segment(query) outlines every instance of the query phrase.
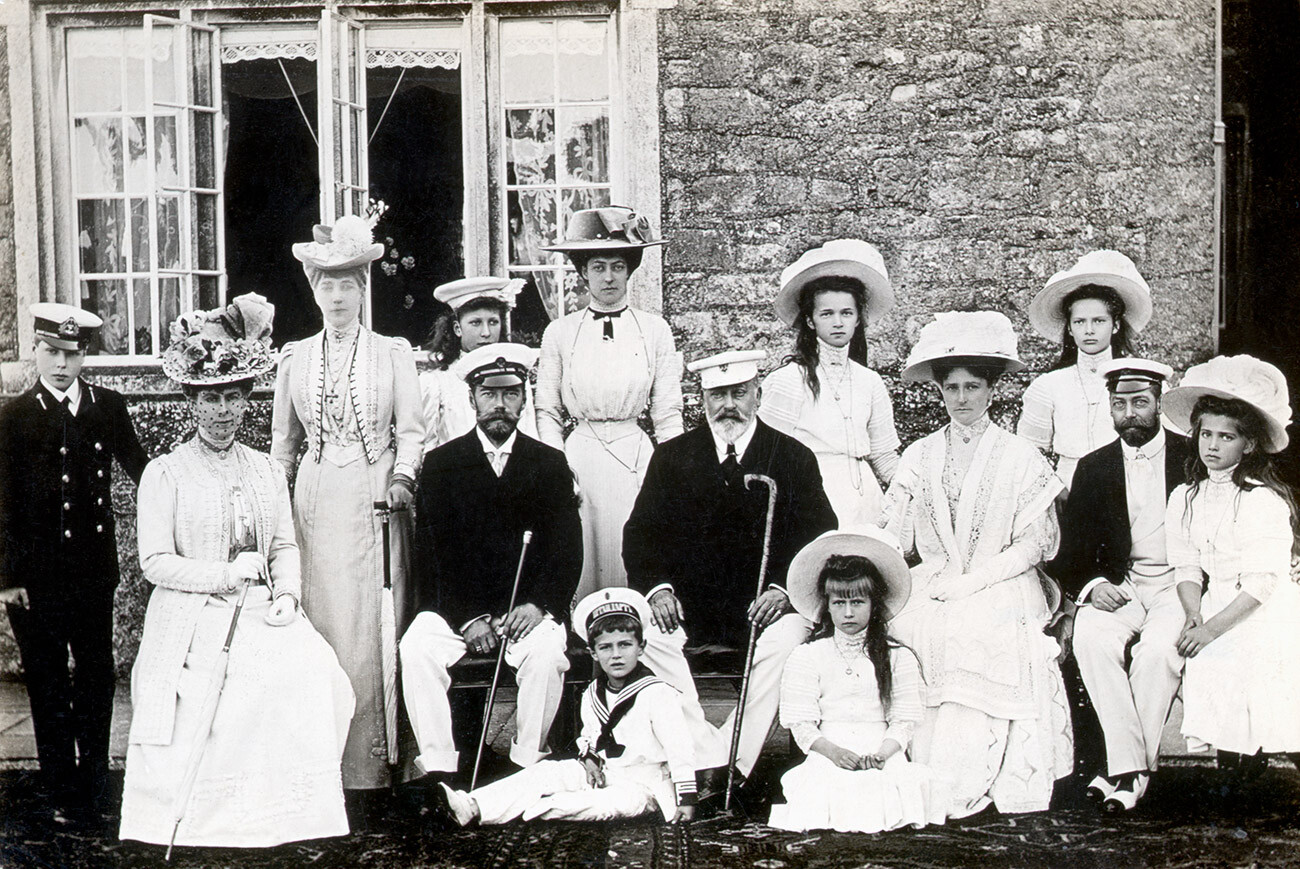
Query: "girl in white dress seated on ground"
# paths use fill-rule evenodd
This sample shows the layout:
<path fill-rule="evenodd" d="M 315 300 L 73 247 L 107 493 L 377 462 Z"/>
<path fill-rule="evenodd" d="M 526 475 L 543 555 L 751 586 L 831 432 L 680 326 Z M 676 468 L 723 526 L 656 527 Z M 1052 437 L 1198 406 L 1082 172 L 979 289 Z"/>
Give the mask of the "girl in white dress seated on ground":
<path fill-rule="evenodd" d="M 781 684 L 780 719 L 808 758 L 781 778 L 786 804 L 773 805 L 769 825 L 788 830 L 832 829 L 843 832 L 872 832 L 945 823 L 949 801 L 947 784 L 927 767 L 909 761 L 906 753 L 913 729 L 923 715 L 921 673 L 914 653 L 888 638 L 888 619 L 905 605 L 912 584 L 904 558 L 882 530 L 828 531 L 801 550 L 790 566 L 787 583 L 792 605 L 810 621 L 823 621 L 822 637 L 795 649 L 787 661 Z"/>
<path fill-rule="evenodd" d="M 896 432 L 890 396 L 881 376 L 867 367 L 866 326 L 893 306 L 893 293 L 882 257 L 872 245 L 856 239 L 839 239 L 808 251 L 782 273 L 782 286 L 774 303 L 778 317 L 795 331 L 795 345 L 789 357 L 763 381 L 760 419 L 777 430 L 797 439 L 815 453 L 827 494 L 841 526 L 875 524 L 879 516 L 883 489 L 890 483 L 899 459 L 900 440 Z"/>
<path fill-rule="evenodd" d="M 256 847 L 347 834 L 340 764 L 354 704 L 352 689 L 332 649 L 299 610 L 300 563 L 285 475 L 276 461 L 235 441 L 256 378 L 273 367 L 269 344 L 273 308 L 253 294 L 237 297 L 227 309 L 183 315 L 171 328 L 172 343 L 163 357 L 164 372 L 181 386 L 191 401 L 198 431 L 195 437 L 145 467 L 138 498 L 138 545 L 144 576 L 153 586 L 131 682 L 133 704 L 120 829 L 121 838 L 167 845 L 178 815 L 177 845 Z M 243 587 L 249 588 L 231 643 L 224 683 L 212 719 L 204 715 L 205 698 L 220 684 L 220 655 Z M 198 762 L 192 789 L 182 783 L 191 764 Z"/>
<path fill-rule="evenodd" d="M 636 817 L 659 811 L 667 822 L 684 822 L 693 819 L 697 797 L 694 748 L 682 709 L 680 692 L 654 675 L 640 660 L 645 651 L 644 628 L 651 618 L 650 605 L 640 593 L 624 587 L 595 592 L 579 601 L 573 615 L 574 630 L 587 644 L 596 665 L 595 676 L 582 695 L 578 759 L 546 760 L 467 794 L 440 783 L 445 811 L 462 827 L 476 820 L 484 824 L 502 824 L 517 819 L 593 821 Z"/>
<path fill-rule="evenodd" d="M 419 374 L 425 430 L 423 449 L 425 453 L 473 429 L 477 422 L 465 381 L 453 367 L 458 360 L 477 347 L 506 341 L 509 312 L 514 308 L 516 296 L 525 284 L 523 280 L 487 276 L 463 278 L 440 285 L 434 289 L 434 299 L 450 307 L 438 319 L 427 344 L 428 360 L 434 367 Z M 517 428 L 526 435 L 536 438 L 537 433 L 531 386 L 525 386 L 525 405 Z"/>
<path fill-rule="evenodd" d="M 1217 749 L 1220 766 L 1232 770 L 1239 785 L 1265 770 L 1268 754 L 1287 753 L 1300 763 L 1300 588 L 1290 576 L 1297 524 L 1295 495 L 1278 477 L 1270 455 L 1286 448 L 1290 410 L 1286 380 L 1276 367 L 1249 356 L 1219 357 L 1191 368 L 1163 403 L 1170 422 L 1190 432 L 1195 453 L 1189 468 L 1189 482 L 1171 493 L 1166 518 L 1168 556 L 1187 618 L 1177 648 L 1185 657 L 1182 730 L 1191 750 Z"/>

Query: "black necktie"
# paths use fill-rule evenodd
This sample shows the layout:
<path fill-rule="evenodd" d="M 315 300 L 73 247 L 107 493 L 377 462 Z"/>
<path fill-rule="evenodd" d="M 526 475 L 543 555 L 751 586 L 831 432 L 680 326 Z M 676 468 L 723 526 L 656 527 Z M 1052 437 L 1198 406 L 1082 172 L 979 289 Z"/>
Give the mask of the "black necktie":
<path fill-rule="evenodd" d="M 603 340 L 612 340 L 614 336 L 613 325 L 613 320 L 619 317 L 628 308 L 624 307 L 614 311 L 602 311 L 592 310 L 591 312 L 594 320 L 598 322 L 604 319 L 603 328 Z"/>
<path fill-rule="evenodd" d="M 75 416 L 72 411 L 72 404 L 70 398 L 66 395 L 61 399 L 60 403 L 64 412 L 69 416 Z"/>
<path fill-rule="evenodd" d="M 725 481 L 729 487 L 735 487 L 741 484 L 742 471 L 739 463 L 735 445 L 728 442 L 727 447 L 726 455 L 721 465 Z"/>

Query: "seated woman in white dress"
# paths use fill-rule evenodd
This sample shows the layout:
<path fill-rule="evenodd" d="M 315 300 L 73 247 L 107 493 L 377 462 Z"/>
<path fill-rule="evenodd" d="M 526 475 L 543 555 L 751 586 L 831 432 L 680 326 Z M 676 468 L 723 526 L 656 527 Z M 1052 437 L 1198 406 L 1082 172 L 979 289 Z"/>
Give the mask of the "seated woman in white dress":
<path fill-rule="evenodd" d="M 1036 566 L 1057 551 L 1058 529 L 1054 501 L 1062 485 L 1043 456 L 1031 444 L 993 424 L 987 416 L 994 385 L 1002 373 L 1020 370 L 1016 336 L 1008 318 L 998 312 L 942 313 L 923 328 L 903 371 L 903 379 L 936 383 L 951 422 L 907 447 L 883 504 L 882 521 L 906 551 L 914 549 L 921 560 L 911 571 L 913 593 L 906 608 L 893 621 L 894 636 L 917 653 L 926 687 L 926 713 L 914 736 L 914 759 L 950 779 L 954 793 L 950 817 L 965 817 L 990 807 L 1009 813 L 1047 810 L 1056 780 L 1071 773 L 1073 748 L 1068 705 L 1056 660 L 1058 645 L 1043 633 L 1050 612 Z"/>
<path fill-rule="evenodd" d="M 825 489 L 841 526 L 875 524 L 878 519 L 883 487 L 888 485 L 898 462 L 899 438 L 895 428 L 890 396 L 882 378 L 867 366 L 866 325 L 893 306 L 893 293 L 882 257 L 872 245 L 855 239 L 839 239 L 808 251 L 782 273 L 782 285 L 774 303 L 778 317 L 795 330 L 795 345 L 790 356 L 763 380 L 760 419 L 774 428 L 797 439 L 816 454 Z"/>
<path fill-rule="evenodd" d="M 424 449 L 425 453 L 475 428 L 476 420 L 465 382 L 451 367 L 465 354 L 481 346 L 506 340 L 508 318 L 524 280 L 488 276 L 463 278 L 440 285 L 434 291 L 434 298 L 451 308 L 440 316 L 424 349 L 428 351 L 428 360 L 434 367 L 419 374 L 425 428 Z M 537 436 L 531 386 L 526 385 L 524 406 L 518 428 L 531 438 Z"/>
<path fill-rule="evenodd" d="M 258 295 L 237 297 L 227 309 L 183 315 L 172 327 L 172 343 L 163 357 L 163 369 L 189 396 L 198 430 L 195 437 L 146 466 L 138 494 L 138 545 L 145 578 L 153 585 L 131 683 L 133 710 L 127 755 L 120 838 L 177 845 L 256 847 L 347 834 L 340 763 L 354 704 L 352 689 L 332 650 L 299 610 L 300 565 L 285 475 L 276 461 L 235 441 L 256 378 L 273 367 L 269 341 L 273 308 Z M 244 601 L 230 641 L 222 686 L 223 647 L 240 600 Z M 206 701 L 215 685 L 220 691 L 212 718 Z"/>
<path fill-rule="evenodd" d="M 1269 754 L 1287 753 L 1300 762 L 1300 587 L 1290 578 L 1297 531 L 1296 503 L 1293 491 L 1279 479 L 1271 456 L 1287 447 L 1290 412 L 1286 380 L 1276 367 L 1249 356 L 1217 357 L 1190 370 L 1164 400 L 1164 410 L 1173 424 L 1190 431 L 1195 454 L 1189 464 L 1189 482 L 1171 492 L 1166 517 L 1168 557 L 1187 618 L 1177 647 L 1186 660 L 1182 693 L 1184 704 L 1182 731 L 1192 751 L 1217 748 L 1220 766 L 1230 769 L 1241 784 L 1265 769 Z"/>
<path fill-rule="evenodd" d="M 1017 434 L 1058 459 L 1056 471 L 1068 490 L 1079 459 L 1117 438 L 1109 412 L 1109 392 L 1097 369 L 1102 362 L 1133 355 L 1131 341 L 1152 317 L 1152 298 L 1147 284 L 1130 258 L 1116 251 L 1100 250 L 1083 255 L 1070 269 L 1054 274 L 1029 305 L 1028 317 L 1035 330 L 1049 341 L 1062 345 L 1060 357 L 1050 370 L 1034 379 L 1024 394 Z"/>
<path fill-rule="evenodd" d="M 905 605 L 911 585 L 905 559 L 881 530 L 828 531 L 802 549 L 790 566 L 787 583 L 792 605 L 810 621 L 822 621 L 822 637 L 793 650 L 782 676 L 780 717 L 808 758 L 781 778 L 787 804 L 772 806 L 770 826 L 791 830 L 832 829 L 843 832 L 874 832 L 944 823 L 949 801 L 947 784 L 926 767 L 909 761 L 906 753 L 914 727 L 922 718 L 922 684 L 915 654 L 888 638 L 888 619 Z"/>

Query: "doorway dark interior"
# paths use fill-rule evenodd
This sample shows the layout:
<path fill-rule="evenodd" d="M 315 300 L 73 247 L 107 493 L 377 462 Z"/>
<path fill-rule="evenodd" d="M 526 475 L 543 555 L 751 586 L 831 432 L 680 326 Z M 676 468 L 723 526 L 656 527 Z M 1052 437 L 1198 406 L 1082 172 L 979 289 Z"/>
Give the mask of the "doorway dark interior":
<path fill-rule="evenodd" d="M 226 251 L 229 296 L 258 291 L 276 306 L 273 341 L 277 345 L 311 335 L 320 328 L 321 318 L 301 266 L 291 255 L 291 244 L 309 240 L 319 212 L 319 177 L 316 145 L 311 131 L 316 125 L 316 69 L 313 60 L 248 60 L 223 67 L 223 86 L 228 127 L 225 174 Z"/>
<path fill-rule="evenodd" d="M 1287 375 L 1293 401 L 1300 395 L 1300 50 L 1300 3 L 1295 0 L 1224 0 L 1223 109 L 1227 135 L 1222 275 L 1224 291 L 1221 353 L 1250 353 L 1275 364 Z M 1300 483 L 1300 464 L 1297 460 L 1299 433 L 1293 425 L 1290 447 L 1283 456 L 1284 472 L 1293 485 Z"/>
<path fill-rule="evenodd" d="M 426 340 L 442 305 L 432 298 L 435 286 L 464 275 L 462 124 L 459 70 L 420 68 L 377 68 L 367 71 L 370 197 L 389 206 L 376 227 L 376 238 L 386 244 L 386 257 L 372 269 L 373 326 L 378 333 L 404 336 L 417 346 Z"/>

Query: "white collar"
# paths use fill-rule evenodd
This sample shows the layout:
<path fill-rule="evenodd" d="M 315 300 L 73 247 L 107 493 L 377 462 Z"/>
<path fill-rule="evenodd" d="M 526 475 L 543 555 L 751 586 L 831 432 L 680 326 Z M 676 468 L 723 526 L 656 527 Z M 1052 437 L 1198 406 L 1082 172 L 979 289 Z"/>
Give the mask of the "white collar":
<path fill-rule="evenodd" d="M 490 459 L 497 456 L 510 456 L 518 434 L 518 430 L 513 431 L 509 437 L 502 443 L 500 447 L 494 445 L 481 428 L 476 425 L 475 430 L 477 434 L 484 451 Z"/>
<path fill-rule="evenodd" d="M 1218 485 L 1233 484 L 1233 474 L 1239 465 L 1233 465 L 1232 467 L 1220 470 L 1213 470 L 1206 468 L 1209 482 Z"/>
<path fill-rule="evenodd" d="M 1101 363 L 1112 360 L 1113 354 L 1113 349 L 1111 345 L 1103 350 L 1091 355 L 1085 353 L 1081 350 L 1078 351 L 1077 366 L 1082 370 L 1090 373 L 1095 374 Z"/>
<path fill-rule="evenodd" d="M 1124 460 L 1126 463 L 1134 461 L 1140 453 L 1142 457 L 1149 460 L 1157 458 L 1163 454 L 1166 444 L 1166 438 L 1162 425 L 1157 433 L 1151 440 L 1139 447 L 1131 446 L 1120 438 L 1120 442 Z"/>
<path fill-rule="evenodd" d="M 754 416 L 746 429 L 735 442 L 737 460 L 743 457 L 755 433 L 757 424 L 757 415 Z M 727 453 L 727 443 L 718 437 L 717 433 L 710 426 L 710 432 L 712 436 L 718 458 L 720 463 L 725 460 Z"/>
<path fill-rule="evenodd" d="M 850 345 L 846 343 L 841 347 L 836 347 L 824 341 L 819 336 L 817 340 L 819 360 L 822 364 L 831 367 L 841 367 L 847 364 L 849 360 L 849 351 Z"/>
<path fill-rule="evenodd" d="M 81 396 L 80 381 L 77 377 L 66 391 L 61 391 L 49 383 L 43 376 L 40 381 L 46 390 L 50 392 L 57 402 L 61 403 L 65 397 L 68 399 L 71 412 L 75 415 L 79 407 Z"/>

